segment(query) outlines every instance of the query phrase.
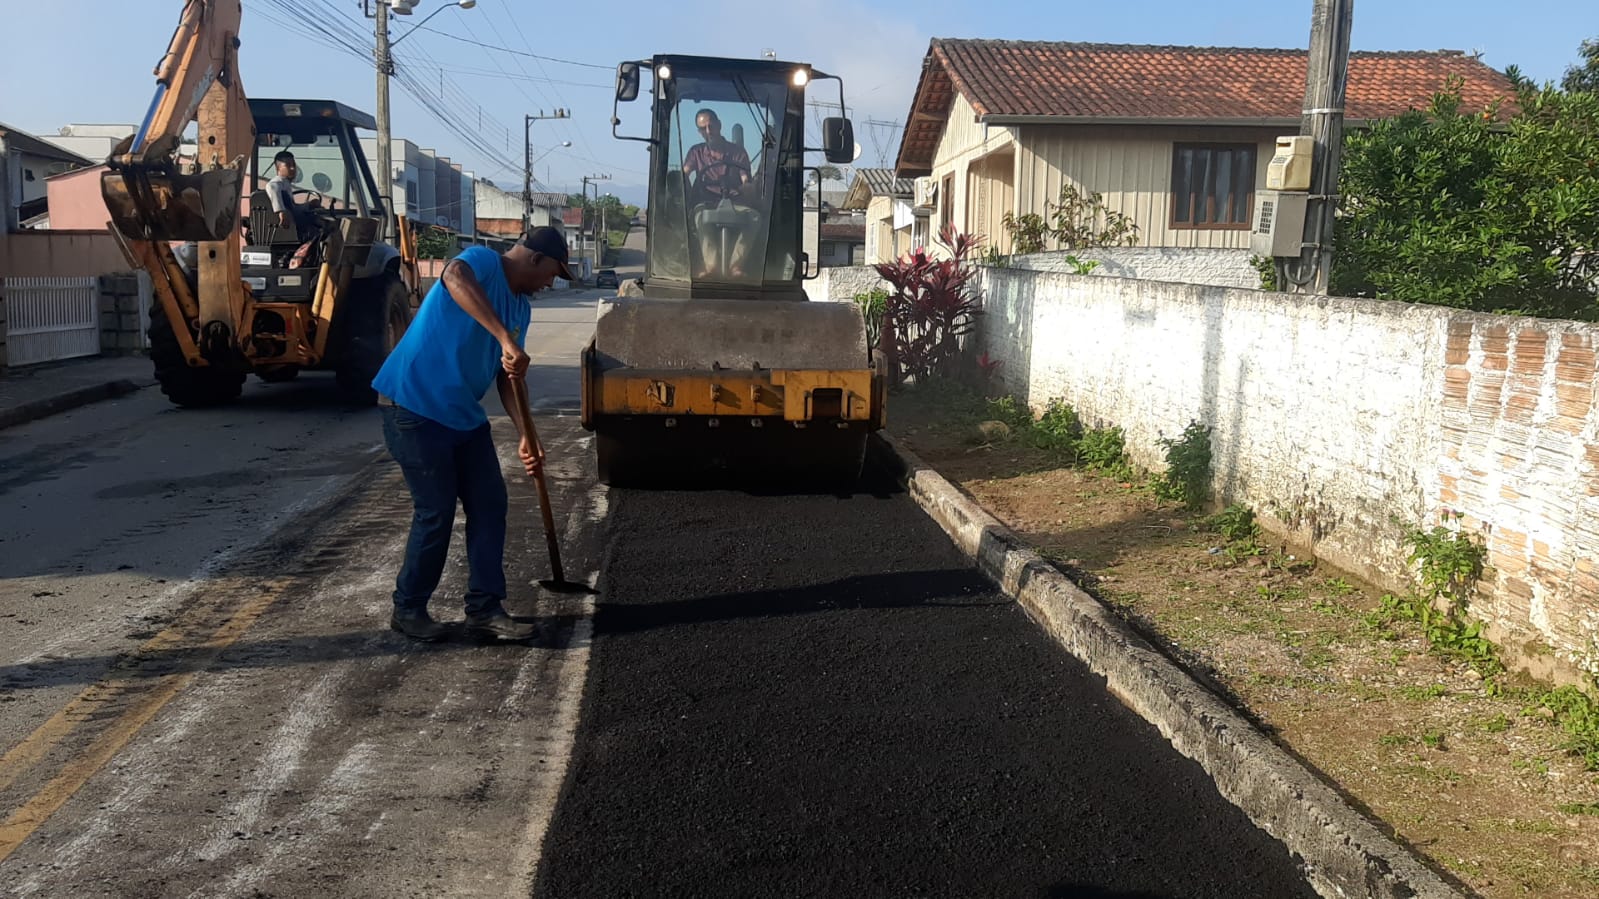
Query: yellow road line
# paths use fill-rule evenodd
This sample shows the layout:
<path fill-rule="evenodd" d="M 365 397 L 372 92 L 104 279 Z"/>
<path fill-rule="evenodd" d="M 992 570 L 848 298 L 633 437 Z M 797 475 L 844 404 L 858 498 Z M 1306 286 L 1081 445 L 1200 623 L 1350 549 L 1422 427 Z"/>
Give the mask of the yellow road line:
<path fill-rule="evenodd" d="M 140 687 L 141 678 L 116 678 L 121 671 L 113 671 L 108 677 L 85 688 L 64 707 L 0 758 L 0 791 L 7 788 L 42 758 L 80 723 L 95 714 L 104 704 Z M 148 640 L 133 652 L 134 657 L 167 650 L 181 643 L 185 636 L 180 625 L 172 625 Z"/>
<path fill-rule="evenodd" d="M 132 684 L 128 681 L 103 682 L 92 685 L 0 760 L 0 767 L 11 763 L 15 769 L 0 770 L 6 785 L 34 764 L 87 717 L 83 712 L 117 693 L 143 692 L 142 696 L 122 713 L 89 745 L 64 765 L 62 771 L 0 825 L 0 863 L 4 860 L 68 800 L 145 726 L 159 711 L 197 675 L 198 669 Z M 232 644 L 281 596 L 282 582 L 274 582 L 260 595 L 249 601 L 197 648 L 218 651 Z M 143 645 L 139 651 L 171 647 L 180 641 L 181 627 L 175 624 Z"/>

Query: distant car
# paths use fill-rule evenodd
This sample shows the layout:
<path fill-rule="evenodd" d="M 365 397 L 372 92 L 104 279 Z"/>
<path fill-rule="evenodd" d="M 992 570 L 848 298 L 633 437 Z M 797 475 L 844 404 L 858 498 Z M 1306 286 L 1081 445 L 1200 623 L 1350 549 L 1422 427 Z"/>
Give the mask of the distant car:
<path fill-rule="evenodd" d="M 595 285 L 598 288 L 610 287 L 611 288 L 619 288 L 619 279 L 617 274 L 614 269 L 601 269 L 596 272 Z"/>

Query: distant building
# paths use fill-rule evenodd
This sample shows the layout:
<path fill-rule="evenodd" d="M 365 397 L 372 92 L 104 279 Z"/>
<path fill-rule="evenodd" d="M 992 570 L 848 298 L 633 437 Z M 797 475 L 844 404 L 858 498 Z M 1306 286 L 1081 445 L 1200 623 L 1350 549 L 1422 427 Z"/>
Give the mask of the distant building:
<path fill-rule="evenodd" d="M 4 123 L 0 123 L 0 141 L 4 142 L 6 159 L 1 167 L 11 181 L 10 201 L 14 208 L 5 211 L 4 222 L 33 222 L 37 225 L 48 226 L 47 218 L 41 221 L 48 211 L 46 179 L 52 176 L 92 166 L 90 159 Z"/>

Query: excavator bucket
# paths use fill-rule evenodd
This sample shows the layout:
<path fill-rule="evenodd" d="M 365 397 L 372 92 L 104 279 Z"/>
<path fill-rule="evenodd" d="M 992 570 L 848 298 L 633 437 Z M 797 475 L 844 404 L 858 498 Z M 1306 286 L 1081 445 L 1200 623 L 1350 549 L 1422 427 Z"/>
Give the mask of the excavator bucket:
<path fill-rule="evenodd" d="M 107 169 L 102 176 L 102 193 L 113 223 L 122 234 L 131 239 L 171 241 L 223 241 L 239 227 L 239 216 L 241 173 L 235 168 L 220 168 L 193 175 L 170 172 L 165 167 L 128 166 Z"/>
<path fill-rule="evenodd" d="M 763 484 L 840 486 L 853 484 L 862 469 L 869 433 L 881 425 L 882 378 L 871 368 L 862 313 L 851 304 L 780 301 L 615 299 L 600 301 L 594 339 L 583 355 L 583 419 L 596 433 L 600 477 L 609 484 L 639 486 Z"/>

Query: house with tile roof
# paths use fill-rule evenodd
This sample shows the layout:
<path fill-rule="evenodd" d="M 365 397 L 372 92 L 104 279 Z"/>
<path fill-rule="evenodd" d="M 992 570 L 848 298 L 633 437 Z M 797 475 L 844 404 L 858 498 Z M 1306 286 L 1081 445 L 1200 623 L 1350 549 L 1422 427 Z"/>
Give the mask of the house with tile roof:
<path fill-rule="evenodd" d="M 1305 50 L 1159 46 L 934 38 L 928 45 L 893 173 L 918 184 L 913 199 L 921 216 L 912 241 L 925 246 L 945 222 L 982 235 L 1003 254 L 1011 245 L 1001 220 L 1006 212 L 1046 214 L 1065 182 L 1102 195 L 1108 208 L 1131 217 L 1138 228 L 1139 246 L 1248 249 L 1255 190 L 1262 189 L 1277 136 L 1300 133 L 1308 57 Z M 1471 55 L 1447 51 L 1352 52 L 1346 92 L 1345 128 L 1350 130 L 1424 106 L 1456 78 L 1468 109 L 1486 109 L 1497 100 L 1515 97 L 1510 80 Z"/>
<path fill-rule="evenodd" d="M 839 208 L 863 213 L 863 251 L 865 264 L 871 265 L 890 262 L 912 249 L 912 233 L 915 216 L 912 207 L 913 181 L 895 176 L 894 169 L 884 168 L 858 168 Z"/>

